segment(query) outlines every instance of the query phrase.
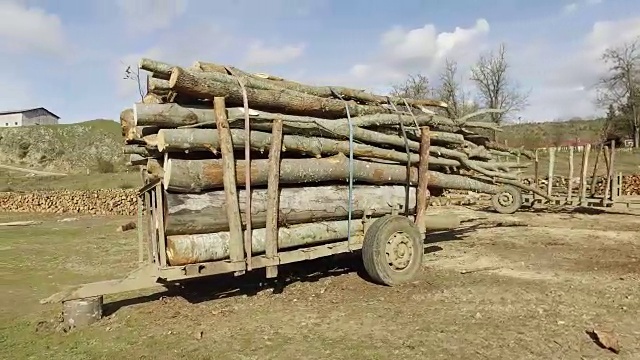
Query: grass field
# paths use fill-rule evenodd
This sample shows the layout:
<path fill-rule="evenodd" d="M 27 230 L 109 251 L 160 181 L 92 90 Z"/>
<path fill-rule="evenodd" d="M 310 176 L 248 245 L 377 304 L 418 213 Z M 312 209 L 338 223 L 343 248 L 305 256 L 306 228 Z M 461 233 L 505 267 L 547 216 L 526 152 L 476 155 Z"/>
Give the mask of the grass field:
<path fill-rule="evenodd" d="M 423 271 L 412 284 L 392 288 L 374 285 L 365 279 L 358 256 L 307 262 L 282 270 L 283 287 L 273 293 L 270 283 L 263 285 L 262 272 L 240 279 L 216 278 L 189 284 L 183 291 L 131 293 L 105 297 L 105 318 L 90 327 L 66 333 L 56 329 L 61 305 L 41 305 L 37 302 L 69 285 L 119 277 L 137 266 L 137 244 L 134 231 L 122 233 L 114 229 L 129 218 L 79 216 L 77 221 L 60 222 L 64 216 L 0 214 L 0 222 L 31 219 L 44 221 L 40 225 L 0 229 L 0 358 L 7 359 L 304 359 L 636 359 L 640 357 L 640 332 L 636 319 L 640 309 L 640 238 L 636 235 L 640 222 L 640 212 L 599 214 L 523 212 L 507 217 L 479 210 L 453 207 L 433 208 L 433 212 L 456 213 L 468 222 L 455 232 L 431 235 Z M 597 346 L 584 331 L 593 327 L 612 330 L 623 348 L 618 356 Z"/>

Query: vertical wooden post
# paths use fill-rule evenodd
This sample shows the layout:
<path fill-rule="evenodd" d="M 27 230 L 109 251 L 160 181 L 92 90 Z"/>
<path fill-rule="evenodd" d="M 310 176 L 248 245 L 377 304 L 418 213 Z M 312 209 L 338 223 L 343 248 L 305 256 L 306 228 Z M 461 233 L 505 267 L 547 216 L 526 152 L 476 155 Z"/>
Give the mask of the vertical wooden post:
<path fill-rule="evenodd" d="M 153 241 L 154 237 L 152 231 L 154 231 L 153 223 L 153 219 L 151 207 L 151 196 L 149 191 L 144 191 L 144 206 L 146 225 L 147 237 L 146 241 L 148 260 L 150 263 L 154 263 L 154 248 Z"/>
<path fill-rule="evenodd" d="M 539 148 L 535 150 L 534 171 L 534 185 L 535 189 L 540 187 L 539 178 Z M 533 202 L 535 203 L 537 194 L 536 196 L 535 192 L 533 195 Z"/>
<path fill-rule="evenodd" d="M 550 149 L 549 147 L 549 155 L 548 174 L 548 178 L 547 195 L 550 196 L 552 195 L 553 183 L 554 170 L 555 160 L 555 155 L 556 149 L 555 147 L 551 147 Z"/>
<path fill-rule="evenodd" d="M 152 248 L 154 263 L 158 266 L 160 262 L 158 246 L 159 241 L 158 237 L 157 200 L 157 195 L 155 191 L 152 191 L 150 197 L 151 226 L 152 242 Z"/>
<path fill-rule="evenodd" d="M 597 175 L 597 171 L 599 163 L 600 154 L 604 152 L 605 150 L 604 143 L 601 143 L 596 151 L 596 155 L 592 175 L 590 186 L 590 195 L 592 198 L 595 194 L 596 183 Z M 604 156 L 606 159 L 606 153 L 605 151 Z"/>
<path fill-rule="evenodd" d="M 430 136 L 430 131 L 429 127 L 422 127 L 421 131 L 420 154 L 418 170 L 418 186 L 416 192 L 416 215 L 415 222 L 422 234 L 426 233 L 425 223 L 426 213 L 429 203 L 429 189 L 428 191 L 429 175 L 428 166 L 429 162 Z"/>
<path fill-rule="evenodd" d="M 609 196 L 611 195 L 611 200 L 613 197 L 613 192 L 611 191 L 611 187 L 613 179 L 614 171 L 614 157 L 616 145 L 614 140 L 612 140 L 610 149 L 609 154 L 609 167 L 606 180 L 605 189 L 605 195 L 602 202 L 610 200 Z"/>
<path fill-rule="evenodd" d="M 164 203 L 165 205 L 164 196 L 164 191 L 161 181 L 156 186 L 156 206 L 158 233 L 158 249 L 160 264 L 161 267 L 167 267 L 166 246 L 166 241 L 164 219 Z"/>
<path fill-rule="evenodd" d="M 222 160 L 223 178 L 223 184 L 225 195 L 227 218 L 229 222 L 230 236 L 229 246 L 230 260 L 233 262 L 243 262 L 244 258 L 242 225 L 237 191 L 235 161 L 234 156 L 230 130 L 226 112 L 225 97 L 214 97 L 214 108 L 216 120 L 216 125 L 219 137 Z M 245 272 L 240 271 L 236 273 L 237 276 Z"/>
<path fill-rule="evenodd" d="M 591 148 L 591 144 L 586 144 L 584 148 L 582 160 L 581 174 L 580 181 L 580 206 L 587 206 L 586 194 L 587 182 L 588 159 L 590 152 Z"/>
<path fill-rule="evenodd" d="M 144 260 L 144 229 L 143 224 L 144 220 L 143 215 L 143 195 L 138 195 L 137 200 L 138 211 L 137 222 L 138 249 L 139 251 L 138 262 L 143 264 Z"/>
<path fill-rule="evenodd" d="M 280 117 L 273 121 L 272 136 L 272 141 L 269 154 L 268 171 L 267 196 L 266 217 L 265 252 L 266 258 L 270 260 L 277 258 L 278 248 L 278 227 L 279 205 L 279 189 L 280 167 L 280 161 L 282 145 L 283 129 L 283 121 Z M 273 278 L 278 276 L 278 265 L 266 266 L 266 278 Z"/>
<path fill-rule="evenodd" d="M 574 161 L 574 147 L 570 145 L 569 152 L 569 172 L 568 176 L 567 193 L 567 202 L 571 203 L 572 199 L 573 183 Z"/>

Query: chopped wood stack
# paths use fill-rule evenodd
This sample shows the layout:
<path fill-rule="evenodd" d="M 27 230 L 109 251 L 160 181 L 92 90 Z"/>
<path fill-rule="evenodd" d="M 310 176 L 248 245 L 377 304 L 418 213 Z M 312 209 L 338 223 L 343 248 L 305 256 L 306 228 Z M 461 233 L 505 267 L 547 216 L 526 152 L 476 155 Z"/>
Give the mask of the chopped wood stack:
<path fill-rule="evenodd" d="M 350 169 L 352 176 L 352 217 L 381 216 L 390 213 L 394 207 L 415 207 L 422 135 L 426 133 L 428 156 L 421 158 L 428 161 L 428 186 L 430 190 L 449 189 L 470 190 L 485 193 L 495 193 L 500 185 L 507 184 L 533 190 L 519 181 L 519 168 L 529 166 L 521 162 L 497 162 L 497 156 L 522 156 L 531 158 L 531 153 L 505 147 L 475 133 L 471 129 L 495 129 L 495 125 L 484 120 L 485 115 L 499 110 L 486 109 L 459 119 L 445 117 L 447 105 L 437 100 L 405 99 L 371 94 L 361 90 L 338 87 L 306 85 L 265 74 L 251 74 L 230 66 L 199 62 L 190 67 L 177 66 L 145 58 L 140 61 L 140 68 L 150 72 L 145 100 L 121 112 L 121 122 L 126 144 L 123 151 L 131 156 L 131 165 L 143 165 L 143 175 L 147 180 L 162 179 L 167 193 L 166 227 L 168 260 L 172 265 L 229 258 L 230 215 L 228 198 L 224 194 L 224 168 L 235 170 L 235 186 L 251 186 L 250 197 L 242 190 L 238 191 L 242 221 L 249 215 L 253 238 L 253 252 L 263 252 L 268 198 L 265 187 L 269 181 L 269 159 L 273 143 L 282 152 L 279 170 L 280 198 L 279 223 L 291 226 L 279 230 L 279 247 L 297 246 L 346 238 Z M 232 152 L 224 159 L 228 135 Z M 352 231 L 361 231 L 356 222 L 351 222 Z M 251 209 L 248 215 L 244 205 Z"/>

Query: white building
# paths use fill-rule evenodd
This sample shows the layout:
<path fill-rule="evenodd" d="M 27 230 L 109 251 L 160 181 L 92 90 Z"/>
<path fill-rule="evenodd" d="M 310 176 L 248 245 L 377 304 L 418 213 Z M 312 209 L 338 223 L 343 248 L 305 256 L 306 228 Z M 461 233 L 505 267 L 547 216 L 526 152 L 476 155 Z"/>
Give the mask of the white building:
<path fill-rule="evenodd" d="M 42 107 L 27 109 L 9 111 L 0 111 L 0 127 L 12 127 L 38 125 L 54 125 L 58 124 L 59 116 Z"/>

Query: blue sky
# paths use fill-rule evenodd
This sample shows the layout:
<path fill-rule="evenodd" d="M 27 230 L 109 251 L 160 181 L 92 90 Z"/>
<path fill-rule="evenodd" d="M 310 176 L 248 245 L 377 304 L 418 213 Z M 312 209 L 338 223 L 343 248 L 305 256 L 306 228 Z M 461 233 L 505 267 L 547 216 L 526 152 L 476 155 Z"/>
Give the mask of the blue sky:
<path fill-rule="evenodd" d="M 101 118 L 117 119 L 120 111 L 138 100 L 135 83 L 122 79 L 126 65 L 135 65 L 142 56 L 186 66 L 198 60 L 235 65 L 245 70 L 265 72 L 311 83 L 349 86 L 381 91 L 410 73 L 421 72 L 436 80 L 445 58 L 458 59 L 463 77 L 479 54 L 505 42 L 511 66 L 511 77 L 531 93 L 529 107 L 520 114 L 524 120 L 537 121 L 594 114 L 593 85 L 604 69 L 597 56 L 606 48 L 640 35 L 640 1 L 634 0 L 452 0 L 448 2 L 425 0 L 386 1 L 282 0 L 110 0 L 0 0 L 0 75 L 4 83 L 0 90 L 0 109 L 44 106 L 58 114 L 65 123 Z"/>

